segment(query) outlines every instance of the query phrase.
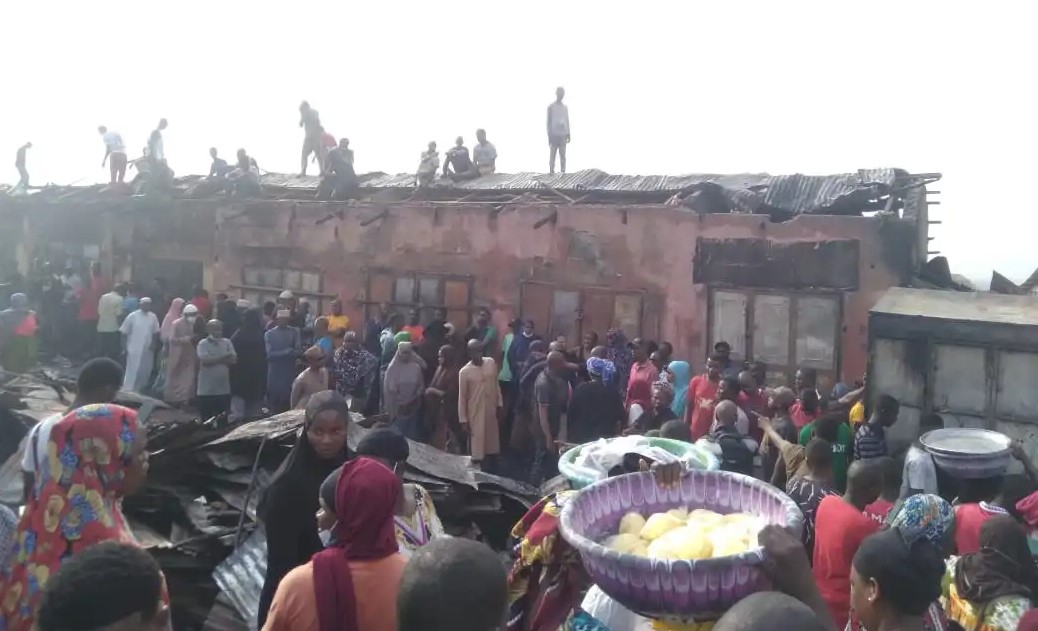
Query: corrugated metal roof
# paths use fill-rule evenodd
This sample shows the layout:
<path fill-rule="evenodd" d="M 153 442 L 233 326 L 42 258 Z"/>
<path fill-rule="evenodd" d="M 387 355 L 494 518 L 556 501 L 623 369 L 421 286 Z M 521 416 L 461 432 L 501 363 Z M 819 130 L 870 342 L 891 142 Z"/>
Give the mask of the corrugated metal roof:
<path fill-rule="evenodd" d="M 1033 326 L 1038 326 L 1038 297 L 981 292 L 958 292 L 939 290 L 900 288 L 896 287 L 888 290 L 869 312 L 878 314 L 960 321 Z"/>
<path fill-rule="evenodd" d="M 882 168 L 835 175 L 704 174 L 670 175 L 613 175 L 597 169 L 590 169 L 564 174 L 550 174 L 523 172 L 513 174 L 497 173 L 462 182 L 439 178 L 428 190 L 428 194 L 440 200 L 463 197 L 474 192 L 516 193 L 555 190 L 574 198 L 594 193 L 594 202 L 627 201 L 662 202 L 677 194 L 695 194 L 702 192 L 713 198 L 705 212 L 742 212 L 777 211 L 791 214 L 814 213 L 858 213 L 902 184 L 908 173 L 895 168 Z M 289 196 L 295 191 L 302 197 L 316 191 L 320 180 L 318 176 L 265 173 L 261 178 L 265 193 L 278 193 Z M 415 186 L 415 175 L 374 172 L 358 176 L 360 190 L 373 192 L 380 190 L 412 191 Z M 107 184 L 87 187 L 46 187 L 33 194 L 52 202 L 105 193 L 114 194 Z M 206 179 L 202 176 L 187 176 L 176 179 L 176 189 L 189 197 L 194 187 Z"/>

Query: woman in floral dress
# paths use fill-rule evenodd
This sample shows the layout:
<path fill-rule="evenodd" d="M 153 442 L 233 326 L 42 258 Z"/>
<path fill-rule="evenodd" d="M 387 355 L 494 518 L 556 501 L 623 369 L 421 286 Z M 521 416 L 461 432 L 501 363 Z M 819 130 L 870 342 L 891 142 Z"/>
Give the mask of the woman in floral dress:
<path fill-rule="evenodd" d="M 146 432 L 138 424 L 135 410 L 112 404 L 92 404 L 72 410 L 50 429 L 46 456 L 35 473 L 35 490 L 20 521 L 9 559 L 11 565 L 0 574 L 0 629 L 7 631 L 29 631 L 33 626 L 43 587 L 65 559 L 94 544 L 111 540 L 133 544 L 137 543 L 121 511 L 121 499 L 144 486 L 147 471 Z M 169 603 L 163 588 L 163 601 Z"/>

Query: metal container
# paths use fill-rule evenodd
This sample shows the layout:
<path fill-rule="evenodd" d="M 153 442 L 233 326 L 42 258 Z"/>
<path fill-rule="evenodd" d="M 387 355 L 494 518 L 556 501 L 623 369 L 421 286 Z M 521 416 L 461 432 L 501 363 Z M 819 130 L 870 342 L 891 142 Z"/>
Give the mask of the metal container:
<path fill-rule="evenodd" d="M 1012 440 L 1007 436 L 998 432 L 972 428 L 946 428 L 928 432 L 920 437 L 921 444 L 932 456 L 936 464 L 951 476 L 962 479 L 978 479 L 996 477 L 1005 474 L 1011 459 L 1010 445 Z"/>

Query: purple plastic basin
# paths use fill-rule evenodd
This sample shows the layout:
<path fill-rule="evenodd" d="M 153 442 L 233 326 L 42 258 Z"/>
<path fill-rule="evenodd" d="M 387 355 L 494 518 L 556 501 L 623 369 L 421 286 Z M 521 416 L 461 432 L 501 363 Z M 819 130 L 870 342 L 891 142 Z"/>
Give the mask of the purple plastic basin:
<path fill-rule="evenodd" d="M 763 517 L 765 522 L 789 527 L 799 535 L 803 527 L 804 516 L 794 502 L 779 490 L 751 477 L 730 472 L 697 470 L 688 473 L 677 487 L 664 488 L 657 485 L 651 473 L 639 473 L 609 478 L 582 489 L 563 509 L 560 525 L 562 535 L 578 551 L 591 578 L 605 593 L 634 612 L 650 618 L 693 620 L 714 619 L 747 595 L 770 588 L 770 583 L 760 570 L 764 551 L 759 547 L 738 555 L 693 561 L 662 559 L 623 554 L 608 549 L 597 542 L 617 532 L 621 517 L 632 510 L 645 516 L 675 508 L 706 508 L 723 514 L 741 512 Z"/>

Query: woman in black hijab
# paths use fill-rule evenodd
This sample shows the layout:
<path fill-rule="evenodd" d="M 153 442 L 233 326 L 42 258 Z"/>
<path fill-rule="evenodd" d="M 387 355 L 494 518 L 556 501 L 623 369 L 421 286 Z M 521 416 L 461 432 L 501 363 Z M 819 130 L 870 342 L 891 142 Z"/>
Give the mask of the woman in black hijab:
<path fill-rule="evenodd" d="M 267 362 L 264 337 L 264 327 L 261 309 L 253 308 L 244 313 L 241 326 L 234 334 L 229 336 L 237 356 L 237 361 L 230 369 L 230 381 L 232 397 L 231 414 L 231 421 L 239 421 L 251 418 L 258 414 L 266 394 Z"/>
<path fill-rule="evenodd" d="M 859 624 L 857 628 L 866 631 L 927 631 L 946 627 L 941 612 L 937 610 L 938 619 L 928 616 L 930 609 L 940 596 L 944 567 L 940 552 L 929 540 L 923 537 L 913 541 L 896 527 L 871 535 L 865 539 L 853 558 L 851 577 L 851 598 L 852 608 Z"/>
<path fill-rule="evenodd" d="M 1015 629 L 1024 612 L 1034 606 L 1038 588 L 1038 574 L 1028 546 L 1026 533 L 1021 525 L 1008 515 L 997 515 L 986 520 L 980 530 L 980 550 L 961 556 L 955 563 L 948 598 L 948 616 L 968 630 L 984 626 Z"/>
<path fill-rule="evenodd" d="M 336 392 L 328 390 L 313 395 L 307 404 L 303 429 L 291 451 L 275 474 L 258 507 L 258 514 L 267 536 L 267 569 L 259 603 L 258 628 L 263 628 L 272 599 L 280 581 L 289 571 L 306 562 L 323 547 L 319 535 L 316 514 L 319 507 L 319 489 L 328 475 L 343 464 L 350 456 L 347 445 L 347 438 L 350 419 L 346 400 Z"/>

